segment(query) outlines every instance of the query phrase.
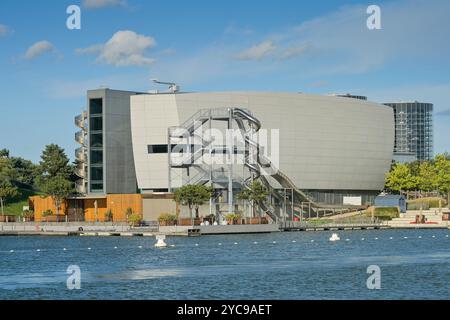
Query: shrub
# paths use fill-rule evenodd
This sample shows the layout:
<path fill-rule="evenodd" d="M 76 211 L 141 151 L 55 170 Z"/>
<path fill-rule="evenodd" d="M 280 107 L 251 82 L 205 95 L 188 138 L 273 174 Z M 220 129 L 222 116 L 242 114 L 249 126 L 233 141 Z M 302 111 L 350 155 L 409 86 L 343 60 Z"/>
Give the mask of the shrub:
<path fill-rule="evenodd" d="M 43 218 L 44 217 L 52 216 L 53 214 L 52 210 L 49 209 L 45 211 L 42 213 Z"/>
<path fill-rule="evenodd" d="M 225 217 L 227 221 L 235 223 L 236 222 L 241 218 L 241 215 L 240 214 L 230 213 L 232 214 L 227 214 Z"/>
<path fill-rule="evenodd" d="M 371 207 L 370 209 L 366 211 L 366 216 L 371 217 L 372 217 L 372 209 L 373 211 L 373 216 L 381 220 L 390 220 L 394 218 L 398 218 L 399 216 L 399 209 L 396 207 Z"/>
<path fill-rule="evenodd" d="M 111 209 L 108 209 L 105 214 L 105 221 L 112 221 L 113 219 L 113 213 Z"/>
<path fill-rule="evenodd" d="M 420 210 L 421 207 L 423 210 L 427 210 L 430 208 L 438 208 L 439 206 L 439 201 L 441 201 L 441 206 L 444 207 L 447 203 L 448 202 L 444 199 L 440 198 L 420 198 L 422 199 L 408 200 L 407 203 L 407 209 L 410 210 Z"/>
<path fill-rule="evenodd" d="M 129 217 L 129 220 L 130 224 L 134 225 L 138 225 L 141 221 L 142 219 L 140 215 L 141 214 L 136 213 L 132 213 Z"/>
<path fill-rule="evenodd" d="M 127 208 L 125 212 L 125 215 L 127 222 L 131 216 L 133 213 L 133 212 L 132 208 Z"/>
<path fill-rule="evenodd" d="M 173 222 L 177 220 L 177 216 L 173 214 L 165 213 L 161 213 L 158 219 L 159 222 Z"/>
<path fill-rule="evenodd" d="M 30 218 L 34 217 L 34 211 L 32 210 L 27 210 L 23 211 L 23 216 L 26 218 Z"/>

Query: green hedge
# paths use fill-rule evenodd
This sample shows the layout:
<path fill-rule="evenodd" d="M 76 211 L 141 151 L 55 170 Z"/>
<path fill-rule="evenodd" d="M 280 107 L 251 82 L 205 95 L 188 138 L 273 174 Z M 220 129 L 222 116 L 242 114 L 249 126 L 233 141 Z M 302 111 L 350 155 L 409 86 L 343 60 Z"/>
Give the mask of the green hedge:
<path fill-rule="evenodd" d="M 366 216 L 371 217 L 372 215 L 372 211 L 370 210 L 374 210 L 373 216 L 379 219 L 384 220 L 390 220 L 394 218 L 398 218 L 399 216 L 399 209 L 396 207 L 376 207 L 366 211 Z"/>
<path fill-rule="evenodd" d="M 428 210 L 430 208 L 438 208 L 439 206 L 439 200 L 441 200 L 441 206 L 443 207 L 447 205 L 447 203 L 445 199 L 439 198 L 421 198 L 423 199 L 408 200 L 407 203 L 407 209 L 410 210 L 420 210 L 422 206 L 423 211 L 424 210 Z"/>

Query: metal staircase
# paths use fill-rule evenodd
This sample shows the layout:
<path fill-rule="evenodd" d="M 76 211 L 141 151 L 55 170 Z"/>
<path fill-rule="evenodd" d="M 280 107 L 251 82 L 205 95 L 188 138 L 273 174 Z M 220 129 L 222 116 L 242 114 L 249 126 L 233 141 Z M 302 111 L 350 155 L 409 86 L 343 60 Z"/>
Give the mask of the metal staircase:
<path fill-rule="evenodd" d="M 189 173 L 188 178 L 183 180 L 183 184 L 204 184 L 219 185 L 228 189 L 229 197 L 233 197 L 232 192 L 233 186 L 238 185 L 245 188 L 250 189 L 253 181 L 258 180 L 268 189 L 270 195 L 268 200 L 259 202 L 258 205 L 264 213 L 271 217 L 273 221 L 280 222 L 296 216 L 302 218 L 306 213 L 318 216 L 328 211 L 335 213 L 335 206 L 322 205 L 315 202 L 296 186 L 290 178 L 282 172 L 265 156 L 262 147 L 254 140 L 261 127 L 261 122 L 247 110 L 240 108 L 221 108 L 219 109 L 203 109 L 198 111 L 179 126 L 168 128 L 169 168 L 182 168 L 187 169 Z M 206 154 L 210 154 L 220 149 L 230 153 L 235 151 L 226 146 L 213 146 L 213 139 L 206 138 L 197 132 L 208 123 L 210 129 L 214 120 L 228 122 L 228 128 L 232 129 L 232 124 L 236 123 L 244 139 L 244 165 L 250 172 L 249 178 L 241 179 L 233 178 L 231 174 L 219 177 L 216 173 L 212 165 L 198 160 Z M 187 145 L 190 150 L 180 163 L 173 163 L 171 153 L 174 142 Z M 268 177 L 273 178 L 282 188 L 275 188 L 269 181 Z M 233 202 L 229 200 L 229 212 L 232 212 Z M 196 171 L 194 175 L 189 175 L 192 168 Z M 340 213 L 347 209 L 341 208 Z M 171 175 L 169 172 L 169 186 Z"/>

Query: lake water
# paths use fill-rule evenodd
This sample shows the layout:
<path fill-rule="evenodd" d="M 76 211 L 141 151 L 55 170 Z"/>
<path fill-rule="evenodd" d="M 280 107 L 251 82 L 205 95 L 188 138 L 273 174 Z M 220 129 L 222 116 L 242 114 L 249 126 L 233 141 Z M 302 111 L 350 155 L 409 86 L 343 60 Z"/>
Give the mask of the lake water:
<path fill-rule="evenodd" d="M 129 237 L 0 237 L 0 299 L 448 299 L 450 292 L 450 230 L 375 230 L 371 231 L 339 231 L 340 241 L 329 242 L 330 232 L 298 232 L 273 234 L 188 237 L 168 237 L 166 243 L 175 246 L 162 249 L 154 249 L 155 238 Z M 81 290 L 68 290 L 66 282 L 68 275 L 66 271 L 69 265 L 78 265 L 81 271 Z M 371 265 L 378 265 L 381 271 L 381 290 L 368 290 L 366 283 L 368 277 L 367 268 Z"/>

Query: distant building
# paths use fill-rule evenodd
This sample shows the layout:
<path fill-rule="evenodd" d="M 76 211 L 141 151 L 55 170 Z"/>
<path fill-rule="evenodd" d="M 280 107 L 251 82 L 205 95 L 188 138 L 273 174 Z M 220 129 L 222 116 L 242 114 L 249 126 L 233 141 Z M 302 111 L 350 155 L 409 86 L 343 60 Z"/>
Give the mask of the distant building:
<path fill-rule="evenodd" d="M 131 142 L 130 96 L 140 93 L 107 89 L 88 90 L 87 97 L 87 110 L 75 118 L 75 123 L 81 130 L 74 135 L 76 140 L 81 146 L 75 151 L 77 166 L 76 173 L 80 178 L 76 185 L 78 193 L 91 194 L 132 194 L 137 192 L 137 186 L 133 155 L 133 150 Z"/>
<path fill-rule="evenodd" d="M 417 161 L 417 157 L 415 153 L 411 152 L 395 152 L 393 155 L 393 160 L 397 163 L 410 163 L 416 161 Z"/>
<path fill-rule="evenodd" d="M 395 134 L 394 157 L 397 155 L 401 156 L 403 154 L 414 154 L 419 161 L 424 161 L 432 159 L 433 155 L 433 104 L 414 101 L 415 102 L 407 102 L 385 103 L 385 105 L 392 107 L 394 111 L 395 127 Z"/>
<path fill-rule="evenodd" d="M 374 203 L 375 207 L 398 207 L 401 213 L 405 213 L 406 211 L 406 198 L 402 195 L 383 194 L 378 196 L 374 199 Z"/>

